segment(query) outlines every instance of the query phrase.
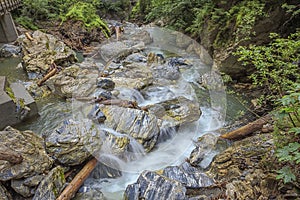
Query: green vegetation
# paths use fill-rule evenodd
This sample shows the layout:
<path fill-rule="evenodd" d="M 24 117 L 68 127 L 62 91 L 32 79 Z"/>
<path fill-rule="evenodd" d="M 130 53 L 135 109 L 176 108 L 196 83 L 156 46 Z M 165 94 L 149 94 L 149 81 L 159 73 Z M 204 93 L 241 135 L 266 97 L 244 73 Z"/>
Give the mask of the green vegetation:
<path fill-rule="evenodd" d="M 97 13 L 97 9 L 102 5 L 101 1 L 97 0 L 89 0 L 85 1 L 77 0 L 64 0 L 66 1 L 58 0 L 49 1 L 47 0 L 24 0 L 20 16 L 16 20 L 17 22 L 26 27 L 35 30 L 39 28 L 38 23 L 39 21 L 56 20 L 60 20 L 64 22 L 68 19 L 78 20 L 83 22 L 84 26 L 89 30 L 95 28 L 100 28 L 105 35 L 108 36 L 110 32 L 105 22 L 101 20 L 100 16 Z"/>
<path fill-rule="evenodd" d="M 191 26 L 196 15 L 196 12 L 191 12 L 195 7 L 199 7 L 208 0 L 191 0 L 187 1 L 177 0 L 139 0 L 135 7 L 133 9 L 132 13 L 134 18 L 139 18 L 149 22 L 157 20 L 161 20 L 166 21 L 167 27 L 183 31 L 188 27 Z"/>
<path fill-rule="evenodd" d="M 276 148 L 277 146 L 276 156 L 282 165 L 282 168 L 278 170 L 278 179 L 282 179 L 284 183 L 295 182 L 300 175 L 300 140 L 299 136 L 300 132 L 300 70 L 299 66 L 300 58 L 300 30 L 286 38 L 281 38 L 276 34 L 271 34 L 270 36 L 273 40 L 269 45 L 261 46 L 250 45 L 249 47 L 239 47 L 236 53 L 240 58 L 239 59 L 245 65 L 252 65 L 257 69 L 250 77 L 253 81 L 254 85 L 264 88 L 264 93 L 261 99 L 267 104 L 272 104 L 275 108 L 276 118 L 274 136 L 276 140 Z"/>
<path fill-rule="evenodd" d="M 261 98 L 267 103 L 274 105 L 274 107 L 277 102 L 277 100 L 283 97 L 287 91 L 292 90 L 295 82 L 299 81 L 300 73 L 298 63 L 300 59 L 299 51 L 300 49 L 300 30 L 294 34 L 292 34 L 287 38 L 280 38 L 278 34 L 273 33 L 269 36 L 274 40 L 268 45 L 264 46 L 259 46 L 251 45 L 248 47 L 239 47 L 235 55 L 239 56 L 238 60 L 243 62 L 243 65 L 249 65 L 254 66 L 257 70 L 249 77 L 253 80 L 253 84 L 265 88 L 264 94 Z"/>
<path fill-rule="evenodd" d="M 209 20 L 209 24 L 210 32 L 217 31 L 216 39 L 213 45 L 217 48 L 226 46 L 231 45 L 235 46 L 244 41 L 249 40 L 251 36 L 255 35 L 255 32 L 253 31 L 253 27 L 257 19 L 261 16 L 265 15 L 263 11 L 265 3 L 259 0 L 253 0 L 249 1 L 242 1 L 238 2 L 234 5 L 227 9 L 225 7 L 228 2 L 224 1 L 219 2 L 219 5 L 214 4 L 212 1 L 208 1 L 199 8 L 195 8 L 194 10 L 196 13 L 196 17 L 191 27 L 188 28 L 188 30 L 195 35 L 199 34 L 203 31 L 204 23 Z"/>
<path fill-rule="evenodd" d="M 95 5 L 91 3 L 81 2 L 76 2 L 69 8 L 67 13 L 65 15 L 61 15 L 60 18 L 62 19 L 62 23 L 68 19 L 73 19 L 77 20 L 82 21 L 87 29 L 97 28 L 101 28 L 102 32 L 104 33 L 107 38 L 109 35 L 110 30 L 107 26 L 96 13 L 96 9 Z"/>

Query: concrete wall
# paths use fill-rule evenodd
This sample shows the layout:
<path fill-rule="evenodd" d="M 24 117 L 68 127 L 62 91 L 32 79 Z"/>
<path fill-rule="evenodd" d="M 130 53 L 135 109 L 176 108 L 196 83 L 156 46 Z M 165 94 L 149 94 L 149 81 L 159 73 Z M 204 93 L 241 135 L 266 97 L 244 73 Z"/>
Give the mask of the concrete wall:
<path fill-rule="evenodd" d="M 13 20 L 10 13 L 3 14 L 5 15 L 0 16 L 0 43 L 5 43 L 12 42 L 16 40 L 18 36 Z"/>
<path fill-rule="evenodd" d="M 22 84 L 18 83 L 14 83 L 10 84 L 10 86 L 8 83 L 5 76 L 0 76 L 0 130 L 1 130 L 7 126 L 10 126 L 15 125 L 30 118 L 38 115 L 38 109 L 36 104 L 34 100 Z M 8 84 L 14 96 L 14 100 L 6 93 L 6 88 Z M 14 101 L 20 101 L 21 100 L 22 101 L 25 106 L 25 107 L 20 106 L 20 105 L 15 103 Z"/>

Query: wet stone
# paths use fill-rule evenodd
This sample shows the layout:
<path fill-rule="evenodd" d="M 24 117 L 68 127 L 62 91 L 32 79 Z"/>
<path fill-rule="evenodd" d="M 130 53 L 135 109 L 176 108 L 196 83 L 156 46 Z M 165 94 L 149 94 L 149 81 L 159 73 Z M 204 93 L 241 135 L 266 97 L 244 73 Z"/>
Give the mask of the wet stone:
<path fill-rule="evenodd" d="M 98 105 L 95 105 L 92 109 L 88 114 L 87 117 L 93 121 L 93 122 L 98 123 L 103 123 L 106 119 L 106 117 L 99 107 Z"/>
<path fill-rule="evenodd" d="M 99 161 L 97 165 L 91 174 L 90 177 L 95 179 L 106 178 L 114 178 L 121 177 L 122 175 L 121 167 L 117 160 L 108 156 L 105 156 L 98 158 L 98 162 Z"/>
<path fill-rule="evenodd" d="M 139 177 L 136 183 L 127 186 L 126 190 L 124 194 L 124 199 L 128 200 L 151 199 L 163 200 L 168 199 L 180 199 L 182 200 L 187 199 L 185 195 L 186 191 L 186 188 L 180 183 L 176 181 L 168 179 L 154 172 L 146 171 L 144 171 Z"/>
<path fill-rule="evenodd" d="M 153 115 L 141 110 L 129 108 L 120 107 L 115 105 L 105 106 L 101 109 L 106 117 L 105 125 L 117 131 L 117 132 L 126 134 L 136 139 L 139 143 L 143 145 L 146 150 L 149 151 L 153 148 L 157 141 L 159 130 L 156 117 Z"/>
<path fill-rule="evenodd" d="M 38 187 L 32 200 L 53 200 L 57 199 L 57 198 L 61 192 L 65 184 L 64 171 L 64 170 L 62 167 L 58 166 L 58 167 L 52 169 L 48 174 L 41 182 Z"/>
<path fill-rule="evenodd" d="M 91 188 L 84 186 L 79 189 L 79 190 L 76 194 L 76 196 L 72 199 L 75 200 L 106 200 L 106 199 L 100 189 L 96 188 Z"/>
<path fill-rule="evenodd" d="M 152 66 L 153 76 L 156 79 L 164 79 L 173 80 L 177 80 L 179 79 L 181 75 L 179 69 L 180 68 L 176 65 L 171 66 L 173 65 L 163 64 L 165 65 L 160 65 L 153 67 Z"/>
<path fill-rule="evenodd" d="M 196 121 L 200 118 L 201 114 L 201 111 L 198 103 L 194 101 L 188 99 L 184 97 L 180 96 L 180 97 L 175 98 L 158 103 L 157 104 L 149 105 L 147 107 L 150 113 L 154 114 L 155 116 L 163 122 L 162 128 L 174 127 Z"/>
<path fill-rule="evenodd" d="M 45 140 L 46 144 L 46 149 L 49 154 L 56 160 L 63 164 L 72 166 L 77 165 L 82 163 L 89 158 L 94 151 L 99 151 L 101 147 L 102 142 L 101 137 L 101 131 L 96 128 L 91 121 L 87 120 L 82 120 L 81 122 L 77 122 L 72 120 L 65 120 L 60 127 L 47 136 Z M 90 139 L 93 138 L 93 140 Z"/>
<path fill-rule="evenodd" d="M 115 84 L 112 80 L 108 79 L 99 79 L 97 82 L 97 87 L 110 91 L 114 90 L 115 86 Z"/>
<path fill-rule="evenodd" d="M 36 190 L 36 188 L 39 184 L 40 182 L 44 177 L 44 175 L 35 175 L 37 176 L 30 177 L 23 179 L 12 180 L 11 182 L 11 186 L 17 193 L 22 195 L 24 197 L 29 197 L 33 196 Z"/>
<path fill-rule="evenodd" d="M 224 151 L 227 146 L 227 142 L 221 139 L 216 135 L 212 133 L 208 133 L 200 137 L 196 143 L 195 142 L 196 147 L 191 153 L 189 157 L 189 163 L 194 166 L 199 167 L 203 168 L 201 169 L 206 169 L 211 163 L 214 157 L 217 155 L 222 151 Z"/>
<path fill-rule="evenodd" d="M 210 186 L 214 184 L 214 181 L 210 178 L 207 175 L 197 168 L 191 166 L 189 163 L 185 162 L 180 166 L 174 166 L 166 167 L 163 171 L 162 175 L 169 179 L 174 180 L 179 182 L 184 186 L 190 188 L 197 188 L 206 187 Z"/>
<path fill-rule="evenodd" d="M 19 56 L 21 52 L 21 47 L 9 44 L 5 44 L 1 47 L 0 48 L 0 57 L 9 58 L 7 57 Z"/>
<path fill-rule="evenodd" d="M 6 161 L 0 160 L 0 180 L 5 181 L 13 179 L 19 179 L 25 177 L 29 177 L 35 175 L 41 174 L 50 169 L 52 165 L 53 161 L 46 153 L 44 146 L 44 141 L 42 138 L 31 131 L 19 131 L 11 127 L 7 127 L 2 131 L 0 133 L 1 137 L 0 138 L 0 142 L 4 147 L 8 147 L 12 150 L 19 154 L 23 157 L 23 161 L 19 164 L 12 164 Z"/>
<path fill-rule="evenodd" d="M 65 98 L 80 97 L 86 97 L 90 95 L 96 88 L 96 82 L 98 75 L 96 70 L 82 69 L 77 65 L 73 65 L 64 69 L 59 73 L 53 76 L 44 83 L 49 87 L 52 92 L 57 94 Z"/>

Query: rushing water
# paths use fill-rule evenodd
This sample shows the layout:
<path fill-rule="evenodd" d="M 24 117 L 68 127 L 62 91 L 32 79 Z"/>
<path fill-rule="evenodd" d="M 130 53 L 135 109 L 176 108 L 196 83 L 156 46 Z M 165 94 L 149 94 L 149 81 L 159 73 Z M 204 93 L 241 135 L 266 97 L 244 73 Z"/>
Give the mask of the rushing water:
<path fill-rule="evenodd" d="M 100 188 L 108 200 L 121 199 L 124 191 L 127 185 L 135 182 L 139 174 L 144 170 L 158 170 L 170 165 L 177 165 L 183 162 L 187 158 L 194 147 L 194 141 L 200 136 L 206 133 L 210 133 L 219 134 L 217 130 L 226 124 L 226 117 L 233 118 L 239 111 L 243 109 L 242 105 L 227 96 L 220 76 L 213 72 L 210 66 L 205 65 L 197 56 L 189 53 L 176 45 L 176 35 L 167 31 L 156 29 L 148 29 L 154 40 L 152 44 L 147 47 L 146 51 L 153 51 L 167 55 L 176 55 L 188 58 L 193 63 L 192 67 L 182 71 L 182 76 L 176 84 L 156 87 L 156 90 L 147 93 L 147 99 L 137 90 L 125 88 L 117 88 L 120 92 L 118 97 L 122 99 L 136 100 L 140 106 L 157 103 L 175 97 L 183 96 L 189 99 L 198 101 L 201 107 L 202 114 L 199 120 L 188 125 L 180 126 L 178 130 L 170 128 L 161 130 L 162 133 L 157 146 L 154 150 L 147 154 L 145 154 L 141 145 L 132 138 L 130 138 L 131 151 L 136 153 L 137 157 L 131 158 L 126 162 L 109 153 L 109 146 L 103 146 L 101 159 L 106 162 L 109 160 L 115 163 L 116 168 L 122 171 L 122 176 L 118 178 L 89 178 L 85 183 L 85 187 L 94 188 Z M 40 117 L 22 124 L 17 128 L 24 129 L 30 129 L 39 134 L 44 134 L 55 129 L 64 120 L 72 115 L 72 103 L 64 100 L 52 95 L 51 97 L 37 102 L 38 104 Z M 16 65 L 21 61 L 18 59 L 13 58 L 0 60 L 0 75 L 8 76 L 10 82 L 21 81 L 27 81 L 25 72 Z M 203 74 L 207 74 L 207 80 L 212 82 L 209 91 L 204 91 L 199 81 Z M 110 130 L 114 135 L 119 133 Z M 229 115 L 226 109 L 229 108 Z"/>

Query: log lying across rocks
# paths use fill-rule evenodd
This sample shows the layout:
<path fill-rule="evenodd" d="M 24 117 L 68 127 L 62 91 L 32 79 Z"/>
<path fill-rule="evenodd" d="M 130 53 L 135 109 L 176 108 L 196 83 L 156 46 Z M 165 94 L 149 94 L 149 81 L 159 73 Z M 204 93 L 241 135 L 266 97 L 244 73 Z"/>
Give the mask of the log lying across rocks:
<path fill-rule="evenodd" d="M 56 65 L 54 62 L 51 67 L 53 68 L 42 78 L 42 79 L 37 82 L 37 85 L 40 86 L 51 77 L 55 75 L 56 74 L 58 70 Z"/>
<path fill-rule="evenodd" d="M 220 136 L 221 138 L 233 140 L 235 139 L 239 139 L 243 137 L 247 136 L 247 135 L 259 130 L 270 120 L 271 120 L 271 115 L 267 115 L 258 119 L 253 122 L 250 122 L 250 123 L 235 130 L 224 134 Z"/>
<path fill-rule="evenodd" d="M 96 166 L 97 164 L 97 160 L 98 159 L 94 158 L 90 160 L 81 170 L 74 178 L 69 184 L 63 191 L 60 195 L 56 200 L 69 200 L 74 197 L 74 196 L 83 183 L 85 181 Z"/>
<path fill-rule="evenodd" d="M 7 161 L 12 164 L 19 164 L 23 161 L 23 157 L 16 152 L 15 152 L 12 150 L 8 148 L 1 145 L 0 148 L 0 160 L 4 160 Z"/>

